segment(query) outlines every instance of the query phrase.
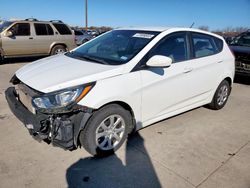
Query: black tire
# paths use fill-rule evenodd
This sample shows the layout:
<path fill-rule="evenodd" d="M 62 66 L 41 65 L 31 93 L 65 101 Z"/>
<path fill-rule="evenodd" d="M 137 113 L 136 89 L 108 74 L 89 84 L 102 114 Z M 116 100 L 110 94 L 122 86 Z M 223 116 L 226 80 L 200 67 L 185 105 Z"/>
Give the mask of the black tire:
<path fill-rule="evenodd" d="M 1 65 L 4 61 L 4 58 L 0 53 L 0 63 Z"/>
<path fill-rule="evenodd" d="M 126 110 L 119 105 L 115 104 L 110 104 L 112 105 L 108 105 L 93 113 L 92 117 L 90 119 L 87 123 L 84 129 L 80 132 L 79 139 L 79 140 L 81 144 L 85 149 L 87 151 L 92 155 L 102 157 L 107 156 L 112 154 L 122 146 L 120 145 L 122 145 L 133 128 L 133 123 L 131 113 L 127 110 Z M 108 136 L 99 137 L 98 141 L 96 138 L 96 131 L 100 130 L 101 126 L 101 123 L 104 121 L 104 123 L 109 120 L 109 119 L 105 121 L 104 120 L 113 115 L 118 115 L 123 118 L 125 125 L 125 130 L 124 130 L 120 140 L 119 141 L 116 146 L 111 149 L 103 149 L 98 146 L 97 141 L 99 144 L 99 139 L 103 138 L 103 143 Z M 106 131 L 104 129 L 102 133 Z M 105 126 L 108 127 L 111 125 Z M 108 144 L 108 141 L 105 142 Z M 113 137 L 112 136 L 111 141 Z"/>
<path fill-rule="evenodd" d="M 83 44 L 89 41 L 88 39 L 83 39 L 82 41 L 82 45 Z"/>
<path fill-rule="evenodd" d="M 214 95 L 212 102 L 209 104 L 208 105 L 209 108 L 215 110 L 219 110 L 223 108 L 227 102 L 229 96 L 231 91 L 231 88 L 227 80 L 223 80 L 218 87 Z M 225 87 L 227 92 L 226 97 L 226 98 L 220 101 L 219 100 L 220 95 L 221 97 L 221 93 L 224 87 L 225 90 Z"/>
<path fill-rule="evenodd" d="M 66 46 L 61 45 L 57 45 L 53 47 L 51 51 L 50 55 L 56 55 L 57 54 L 66 52 L 68 50 L 64 47 Z"/>

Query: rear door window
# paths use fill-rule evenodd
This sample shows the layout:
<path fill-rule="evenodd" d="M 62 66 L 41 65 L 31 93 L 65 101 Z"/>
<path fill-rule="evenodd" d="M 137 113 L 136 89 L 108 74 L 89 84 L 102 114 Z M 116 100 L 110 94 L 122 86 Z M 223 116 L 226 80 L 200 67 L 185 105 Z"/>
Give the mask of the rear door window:
<path fill-rule="evenodd" d="M 49 24 L 35 23 L 34 23 L 36 34 L 37 35 L 39 36 L 44 35 L 52 35 L 54 34 L 53 30 Z"/>
<path fill-rule="evenodd" d="M 218 53 L 218 49 L 219 50 L 215 44 L 214 38 L 215 37 L 204 34 L 196 33 L 192 33 L 193 51 L 194 49 L 194 57 L 197 58 L 203 57 L 211 55 Z"/>
<path fill-rule="evenodd" d="M 57 30 L 61 35 L 71 35 L 72 33 L 70 29 L 64 24 L 58 23 L 53 23 L 53 24 Z"/>
<path fill-rule="evenodd" d="M 11 26 L 10 32 L 11 30 L 12 32 L 15 36 L 29 36 L 30 34 L 30 24 L 28 23 L 19 23 L 15 24 L 12 28 Z"/>

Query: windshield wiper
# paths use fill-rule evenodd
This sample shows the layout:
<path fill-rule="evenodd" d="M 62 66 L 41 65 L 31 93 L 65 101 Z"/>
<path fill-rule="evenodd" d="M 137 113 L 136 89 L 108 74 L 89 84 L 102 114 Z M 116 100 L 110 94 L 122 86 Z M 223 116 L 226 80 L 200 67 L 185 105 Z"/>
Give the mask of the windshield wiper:
<path fill-rule="evenodd" d="M 92 61 L 103 64 L 108 65 L 109 65 L 107 62 L 101 59 L 96 58 L 89 56 L 85 55 L 84 55 L 80 56 L 80 57 L 90 61 Z"/>
<path fill-rule="evenodd" d="M 68 52 L 64 55 L 66 55 L 77 58 L 83 60 L 85 60 L 99 63 L 107 65 L 108 65 L 110 64 L 105 61 L 104 60 L 89 56 L 85 55 L 81 55 L 76 53 L 73 52 L 75 51 L 70 51 L 72 52 Z"/>

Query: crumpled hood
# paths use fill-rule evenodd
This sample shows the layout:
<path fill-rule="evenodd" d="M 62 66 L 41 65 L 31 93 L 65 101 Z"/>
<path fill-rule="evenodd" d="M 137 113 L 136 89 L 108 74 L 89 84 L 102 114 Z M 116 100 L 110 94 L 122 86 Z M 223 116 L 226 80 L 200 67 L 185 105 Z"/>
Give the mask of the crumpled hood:
<path fill-rule="evenodd" d="M 51 92 L 62 89 L 79 85 L 111 77 L 122 74 L 123 66 L 115 66 L 99 64 L 99 63 L 85 61 L 72 58 L 65 55 L 57 55 L 42 59 L 26 65 L 20 69 L 16 72 L 16 76 L 24 83 L 32 88 L 45 93 Z"/>

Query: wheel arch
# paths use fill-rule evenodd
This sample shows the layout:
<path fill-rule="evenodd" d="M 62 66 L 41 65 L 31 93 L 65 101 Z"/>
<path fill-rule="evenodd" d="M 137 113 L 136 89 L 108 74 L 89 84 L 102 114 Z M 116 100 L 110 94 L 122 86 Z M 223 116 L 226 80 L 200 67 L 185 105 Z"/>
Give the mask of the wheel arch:
<path fill-rule="evenodd" d="M 4 51 L 0 46 L 0 58 L 4 58 Z"/>
<path fill-rule="evenodd" d="M 226 77 L 224 80 L 228 81 L 228 82 L 231 88 L 233 82 L 231 78 L 230 77 Z"/>
<path fill-rule="evenodd" d="M 121 101 L 111 101 L 113 102 L 109 102 L 104 104 L 97 109 L 93 109 L 92 113 L 90 114 L 92 115 L 88 115 L 85 117 L 83 117 L 81 124 L 80 126 L 79 124 L 79 129 L 78 133 L 75 138 L 76 139 L 75 142 L 77 145 L 78 146 L 82 145 L 80 143 L 80 138 L 79 138 L 81 130 L 82 131 L 83 131 L 86 125 L 90 119 L 94 112 L 99 110 L 106 106 L 114 104 L 116 104 L 120 106 L 126 110 L 131 114 L 133 124 L 132 126 L 132 130 L 130 130 L 130 134 L 131 133 L 136 130 L 136 121 L 134 112 L 130 105 L 125 102 Z"/>
<path fill-rule="evenodd" d="M 62 45 L 63 46 L 67 49 L 68 49 L 67 45 L 64 43 L 53 43 L 50 45 L 50 49 L 49 54 L 51 54 L 53 48 L 58 45 Z"/>
<path fill-rule="evenodd" d="M 104 107 L 105 106 L 113 104 L 117 104 L 124 108 L 124 109 L 129 111 L 133 119 L 135 118 L 135 115 L 131 106 L 125 102 L 121 101 L 113 101 L 108 103 L 107 103 L 101 106 L 99 109 Z"/>
<path fill-rule="evenodd" d="M 136 119 L 135 114 L 131 106 L 127 103 L 126 102 L 117 100 L 118 101 L 114 101 L 106 103 L 101 106 L 97 109 L 95 110 L 98 110 L 104 107 L 112 104 L 116 104 L 120 106 L 126 110 L 129 111 L 130 115 L 131 114 L 133 125 L 132 124 L 133 129 L 129 132 L 132 132 L 136 127 Z"/>

